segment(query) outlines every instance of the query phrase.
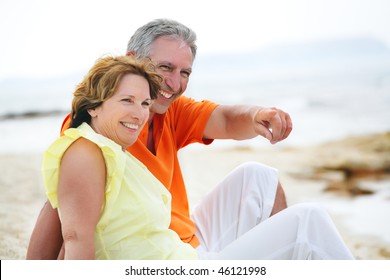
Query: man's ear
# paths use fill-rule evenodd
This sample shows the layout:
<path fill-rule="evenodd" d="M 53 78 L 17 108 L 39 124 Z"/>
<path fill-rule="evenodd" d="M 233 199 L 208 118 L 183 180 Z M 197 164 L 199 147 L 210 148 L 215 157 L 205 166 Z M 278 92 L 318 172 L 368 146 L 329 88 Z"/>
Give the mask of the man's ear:
<path fill-rule="evenodd" d="M 131 56 L 132 57 L 136 55 L 136 52 L 134 51 L 129 51 L 125 54 L 128 56 Z"/>

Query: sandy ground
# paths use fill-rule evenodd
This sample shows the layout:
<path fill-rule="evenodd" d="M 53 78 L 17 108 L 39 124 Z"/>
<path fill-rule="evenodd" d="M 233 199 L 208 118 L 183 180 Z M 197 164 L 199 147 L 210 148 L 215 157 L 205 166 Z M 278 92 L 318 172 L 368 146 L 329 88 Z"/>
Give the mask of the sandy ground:
<path fill-rule="evenodd" d="M 312 178 L 312 167 L 314 162 L 320 160 L 316 156 L 316 148 L 281 149 L 275 148 L 254 149 L 246 147 L 231 149 L 210 149 L 201 147 L 197 149 L 190 149 L 181 151 L 181 159 L 183 163 L 183 172 L 189 192 L 189 199 L 193 207 L 209 189 L 220 181 L 228 172 L 241 163 L 248 161 L 258 161 L 275 167 L 279 170 L 280 178 L 286 194 L 289 205 L 304 202 L 314 202 L 323 204 L 331 216 L 345 241 L 357 259 L 371 260 L 390 259 L 390 225 L 389 221 L 390 215 L 390 181 L 388 177 L 380 179 L 365 179 L 360 182 L 364 189 L 370 190 L 373 194 L 352 196 L 341 192 L 325 192 L 329 180 L 338 180 L 341 175 L 336 172 L 327 174 L 328 178 L 324 179 Z"/>
<path fill-rule="evenodd" d="M 390 227 L 389 223 L 390 209 L 390 185 L 388 181 L 365 182 L 367 188 L 371 188 L 374 192 L 369 195 L 352 197 L 338 193 L 323 192 L 326 186 L 325 180 L 311 179 L 304 175 L 310 173 L 310 161 L 314 159 L 311 153 L 302 148 L 297 149 L 277 148 L 276 147 L 256 149 L 244 147 L 224 149 L 194 146 L 179 153 L 188 190 L 191 206 L 195 205 L 207 191 L 226 175 L 230 171 L 240 163 L 251 160 L 262 162 L 273 166 L 279 169 L 281 179 L 290 205 L 301 202 L 318 202 L 323 204 L 330 213 L 347 244 L 357 259 L 390 259 Z M 0 259 L 24 259 L 30 236 L 36 220 L 45 198 L 40 172 L 41 154 L 22 155 L 1 153 L 0 158 L 0 187 L 1 193 L 0 202 Z"/>

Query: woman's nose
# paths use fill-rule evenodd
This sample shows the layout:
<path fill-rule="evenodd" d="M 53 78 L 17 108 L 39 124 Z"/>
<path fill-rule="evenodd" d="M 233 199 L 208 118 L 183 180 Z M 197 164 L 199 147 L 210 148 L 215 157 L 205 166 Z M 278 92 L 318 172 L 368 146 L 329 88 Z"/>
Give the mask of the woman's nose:
<path fill-rule="evenodd" d="M 138 105 L 134 106 L 133 107 L 130 113 L 131 113 L 132 118 L 137 119 L 135 120 L 139 120 L 142 119 L 143 113 L 144 108 L 143 108 L 142 104 L 136 104 Z"/>

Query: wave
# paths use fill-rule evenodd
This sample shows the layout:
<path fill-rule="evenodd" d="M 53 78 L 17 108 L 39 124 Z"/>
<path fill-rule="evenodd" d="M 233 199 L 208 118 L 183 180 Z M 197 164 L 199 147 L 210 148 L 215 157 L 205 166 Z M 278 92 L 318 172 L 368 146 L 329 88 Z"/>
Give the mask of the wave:
<path fill-rule="evenodd" d="M 65 115 L 69 113 L 68 111 L 62 110 L 41 111 L 39 111 L 31 110 L 33 111 L 16 112 L 1 114 L 0 117 L 0 121 L 10 120 L 21 119 L 27 119 L 44 117 Z"/>

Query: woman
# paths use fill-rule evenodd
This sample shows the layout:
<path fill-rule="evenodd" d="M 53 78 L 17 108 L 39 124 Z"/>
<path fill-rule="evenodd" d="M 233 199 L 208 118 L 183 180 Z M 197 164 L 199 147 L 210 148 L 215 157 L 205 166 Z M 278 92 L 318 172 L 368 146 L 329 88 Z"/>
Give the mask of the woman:
<path fill-rule="evenodd" d="M 156 97 L 162 79 L 154 72 L 152 64 L 148 61 L 138 61 L 126 56 L 100 58 L 76 89 L 72 103 L 71 124 L 69 129 L 49 147 L 44 156 L 43 165 L 43 177 L 48 198 L 53 207 L 58 209 L 61 221 L 65 252 L 64 259 L 197 259 L 197 253 L 189 244 L 183 243 L 175 232 L 169 229 L 171 206 L 171 195 L 167 190 L 148 170 L 143 164 L 125 150 L 134 143 L 149 117 L 149 108 Z"/>

